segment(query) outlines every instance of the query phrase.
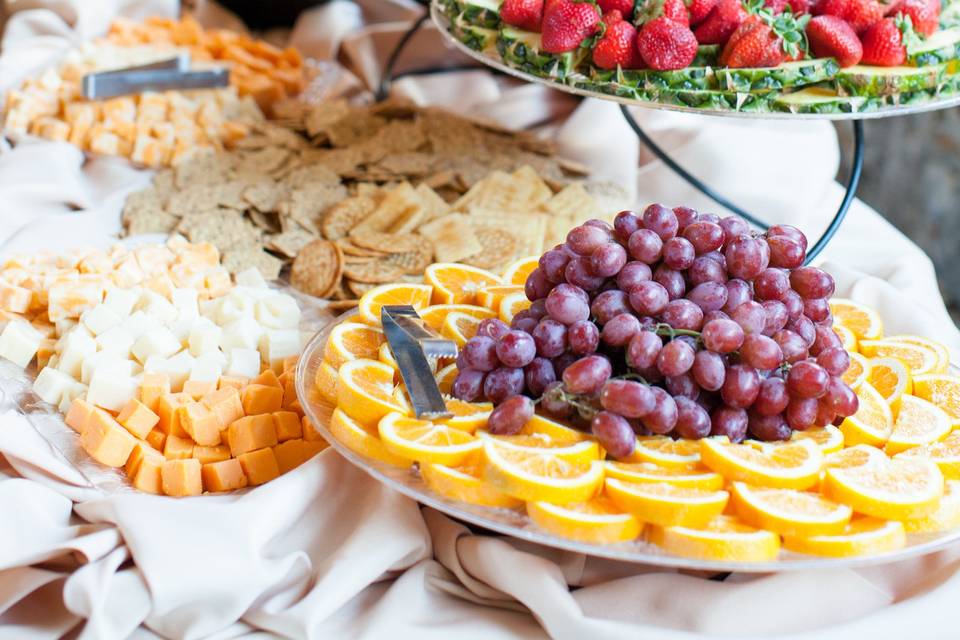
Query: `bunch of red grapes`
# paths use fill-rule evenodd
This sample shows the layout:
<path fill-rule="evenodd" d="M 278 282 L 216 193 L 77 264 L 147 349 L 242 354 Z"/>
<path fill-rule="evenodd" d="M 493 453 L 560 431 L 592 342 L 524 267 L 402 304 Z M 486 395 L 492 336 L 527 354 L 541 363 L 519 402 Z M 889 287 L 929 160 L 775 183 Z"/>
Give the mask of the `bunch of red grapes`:
<path fill-rule="evenodd" d="M 670 208 L 654 203 L 640 215 L 626 210 L 617 215 L 613 225 L 594 219 L 570 230 L 565 243 L 545 252 L 524 285 L 531 307 L 515 315 L 510 326 L 497 319 L 485 319 L 457 357 L 458 374 L 453 384 L 453 395 L 467 401 L 489 400 L 497 405 L 488 422 L 490 432 L 506 435 L 517 433 L 535 412 L 535 398 L 545 412 L 591 430 L 611 456 L 621 458 L 631 455 L 638 435 L 660 434 L 693 439 L 723 434 L 736 443 L 749 436 L 766 441 L 789 439 L 793 431 L 831 423 L 857 412 L 858 398 L 842 378 L 850 359 L 833 327 L 828 300 L 834 291 L 833 277 L 818 268 L 803 266 L 808 242 L 803 233 L 790 225 L 777 225 L 758 236 L 739 215 L 721 218 L 685 207 Z"/>

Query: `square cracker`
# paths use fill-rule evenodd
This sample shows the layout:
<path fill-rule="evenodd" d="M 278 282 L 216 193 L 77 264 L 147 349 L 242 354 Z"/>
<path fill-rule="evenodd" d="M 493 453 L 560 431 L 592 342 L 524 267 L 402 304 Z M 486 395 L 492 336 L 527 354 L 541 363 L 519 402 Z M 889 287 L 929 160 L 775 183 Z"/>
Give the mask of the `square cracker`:
<path fill-rule="evenodd" d="M 476 254 L 483 250 L 483 246 L 479 241 L 469 223 L 468 217 L 462 214 L 449 214 L 421 226 L 418 232 L 433 243 L 435 257 L 438 262 L 455 262 Z"/>
<path fill-rule="evenodd" d="M 582 183 L 576 182 L 568 185 L 552 197 L 544 206 L 546 210 L 554 215 L 580 220 L 588 219 L 598 213 L 595 201 L 586 190 Z"/>

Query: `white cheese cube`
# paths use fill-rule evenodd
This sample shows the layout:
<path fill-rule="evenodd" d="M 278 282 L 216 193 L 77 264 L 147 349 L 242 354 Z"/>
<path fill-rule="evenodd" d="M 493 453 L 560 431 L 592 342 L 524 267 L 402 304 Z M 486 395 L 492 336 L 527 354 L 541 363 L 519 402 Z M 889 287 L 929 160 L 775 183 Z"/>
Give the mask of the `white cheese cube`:
<path fill-rule="evenodd" d="M 193 325 L 189 334 L 188 341 L 190 353 L 195 357 L 199 357 L 204 354 L 218 350 L 222 334 L 222 329 L 207 318 L 199 318 Z"/>
<path fill-rule="evenodd" d="M 105 332 L 121 323 L 123 317 L 102 303 L 83 313 L 80 320 L 83 325 L 95 336 Z"/>
<path fill-rule="evenodd" d="M 172 392 L 177 392 L 181 391 L 184 383 L 188 378 L 193 368 L 194 358 L 186 349 L 167 360 L 167 367 L 166 372 L 170 378 L 171 388 Z"/>
<path fill-rule="evenodd" d="M 192 363 L 189 380 L 195 380 L 207 382 L 215 382 L 219 379 L 223 372 L 223 366 L 214 354 L 197 357 Z"/>
<path fill-rule="evenodd" d="M 77 380 L 81 377 L 81 366 L 85 359 L 97 353 L 97 344 L 94 338 L 82 327 L 77 327 L 61 339 L 61 350 L 59 362 L 57 368 Z"/>
<path fill-rule="evenodd" d="M 139 386 L 139 379 L 131 375 L 123 375 L 115 371 L 99 369 L 92 377 L 87 393 L 87 401 L 97 406 L 110 411 L 120 411 L 129 401 L 137 395 Z"/>
<path fill-rule="evenodd" d="M 45 402 L 55 405 L 59 405 L 66 390 L 77 382 L 71 377 L 61 371 L 49 367 L 45 367 L 37 376 L 33 384 L 33 392 Z"/>
<path fill-rule="evenodd" d="M 218 315 L 220 300 L 219 298 L 199 301 L 199 307 L 200 315 L 213 321 L 216 322 Z"/>
<path fill-rule="evenodd" d="M 238 293 L 235 288 L 231 293 L 220 299 L 217 311 L 216 322 L 221 326 L 225 326 L 235 321 L 244 317 L 252 317 L 255 309 L 255 301 L 249 297 Z"/>
<path fill-rule="evenodd" d="M 177 309 L 163 296 L 151 290 L 147 290 L 142 295 L 135 308 L 137 310 L 141 310 L 147 315 L 153 318 L 161 324 L 167 325 L 175 321 L 177 314 Z"/>
<path fill-rule="evenodd" d="M 254 378 L 260 374 L 260 368 L 261 360 L 259 352 L 255 349 L 237 348 L 229 349 L 229 360 L 225 375 L 249 378 Z"/>
<path fill-rule="evenodd" d="M 162 327 L 162 324 L 157 320 L 149 316 L 143 311 L 135 311 L 119 325 L 134 339 L 134 341 L 146 333 L 153 331 Z"/>
<path fill-rule="evenodd" d="M 78 325 L 78 321 L 74 319 L 64 318 L 55 322 L 55 331 L 57 336 L 62 336 Z"/>
<path fill-rule="evenodd" d="M 225 351 L 235 348 L 257 349 L 260 339 L 264 332 L 264 328 L 252 317 L 248 316 L 244 316 L 223 327 L 220 342 L 220 347 Z"/>
<path fill-rule="evenodd" d="M 132 352 L 137 359 L 142 363 L 146 361 L 149 357 L 154 355 L 166 358 L 171 356 L 180 351 L 182 347 L 181 343 L 173 333 L 168 329 L 164 327 L 160 327 L 140 336 L 135 342 L 133 346 Z"/>
<path fill-rule="evenodd" d="M 62 395 L 58 408 L 61 414 L 67 414 L 74 400 L 85 395 L 88 389 L 87 385 L 81 383 L 73 380 L 73 383 L 67 387 Z"/>
<path fill-rule="evenodd" d="M 286 294 L 277 293 L 257 302 L 255 310 L 255 317 L 263 326 L 273 329 L 292 329 L 298 327 L 301 314 L 299 306 L 294 298 Z"/>
<path fill-rule="evenodd" d="M 277 329 L 267 331 L 261 339 L 259 345 L 259 349 L 263 360 L 277 373 L 281 372 L 284 359 L 290 356 L 299 355 L 301 351 L 300 338 L 300 331 L 296 329 Z"/>
<path fill-rule="evenodd" d="M 99 351 L 105 351 L 113 353 L 120 357 L 129 359 L 131 356 L 131 350 L 135 341 L 132 335 L 121 325 L 119 325 L 97 336 L 96 343 Z"/>
<path fill-rule="evenodd" d="M 135 363 L 124 357 L 108 351 L 94 353 L 82 360 L 80 381 L 88 385 L 95 374 L 99 371 L 117 374 L 119 376 L 132 376 L 135 372 Z"/>
<path fill-rule="evenodd" d="M 0 356 L 6 358 L 22 368 L 26 368 L 34 358 L 43 340 L 43 335 L 28 323 L 19 319 L 8 322 L 0 335 Z"/>
<path fill-rule="evenodd" d="M 199 317 L 198 296 L 198 291 L 194 289 L 177 288 L 173 290 L 171 301 L 173 305 L 177 310 L 179 319 L 194 319 Z"/>
<path fill-rule="evenodd" d="M 236 274 L 235 279 L 235 285 L 252 288 L 267 288 L 267 283 L 258 269 L 254 267 L 252 267 Z"/>
<path fill-rule="evenodd" d="M 109 308 L 123 318 L 125 318 L 131 315 L 135 306 L 144 293 L 141 287 L 127 289 L 121 288 L 112 288 L 107 291 L 103 305 Z"/>

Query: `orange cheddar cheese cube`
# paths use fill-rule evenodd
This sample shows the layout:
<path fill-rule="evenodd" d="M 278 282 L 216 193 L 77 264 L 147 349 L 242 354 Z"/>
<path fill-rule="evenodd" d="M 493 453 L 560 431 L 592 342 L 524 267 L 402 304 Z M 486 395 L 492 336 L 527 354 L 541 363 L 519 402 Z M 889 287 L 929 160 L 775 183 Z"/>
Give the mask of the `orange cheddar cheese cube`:
<path fill-rule="evenodd" d="M 301 417 L 303 439 L 307 441 L 318 441 L 325 442 L 325 440 L 309 418 L 306 416 Z"/>
<path fill-rule="evenodd" d="M 276 430 L 272 416 L 268 414 L 253 416 L 247 416 L 232 423 L 227 430 L 228 443 L 232 456 L 236 457 L 244 453 L 265 447 L 271 447 L 278 443 Z"/>
<path fill-rule="evenodd" d="M 218 462 L 230 459 L 230 451 L 227 445 L 208 446 L 198 445 L 194 445 L 192 457 L 198 459 L 204 465 L 211 463 Z"/>
<path fill-rule="evenodd" d="M 221 461 L 202 464 L 202 482 L 205 490 L 213 492 L 228 491 L 237 489 L 247 486 L 248 480 L 239 459 L 229 459 Z"/>
<path fill-rule="evenodd" d="M 216 383 L 212 381 L 191 380 L 187 380 L 183 386 L 182 392 L 190 396 L 195 400 L 199 400 L 216 390 Z"/>
<path fill-rule="evenodd" d="M 246 378 L 235 376 L 221 376 L 218 381 L 218 389 L 221 390 L 227 388 L 233 388 L 239 391 L 243 389 L 248 384 L 249 380 Z"/>
<path fill-rule="evenodd" d="M 242 404 L 245 414 L 249 416 L 270 413 L 278 411 L 282 408 L 283 389 L 277 386 L 271 386 L 256 384 L 251 384 L 244 388 L 241 394 Z"/>
<path fill-rule="evenodd" d="M 161 474 L 161 468 L 166 461 L 162 456 L 158 459 L 151 457 L 144 457 L 138 467 L 134 476 L 131 477 L 131 481 L 134 488 L 146 492 L 154 494 L 163 494 Z"/>
<path fill-rule="evenodd" d="M 188 438 L 182 438 L 171 434 L 167 436 L 163 452 L 166 459 L 184 459 L 192 457 L 194 445 L 193 441 Z"/>
<path fill-rule="evenodd" d="M 272 448 L 267 447 L 241 454 L 238 458 L 244 473 L 250 485 L 260 485 L 274 479 L 280 475 L 280 471 L 276 457 Z"/>
<path fill-rule="evenodd" d="M 127 429 L 130 433 L 138 438 L 143 439 L 147 436 L 158 423 L 160 419 L 158 415 L 152 411 L 143 403 L 135 398 L 128 401 L 117 417 L 117 421 Z"/>
<path fill-rule="evenodd" d="M 94 406 L 81 398 L 78 398 L 73 401 L 65 418 L 65 423 L 71 428 L 81 434 L 94 409 Z"/>
<path fill-rule="evenodd" d="M 198 402 L 190 402 L 177 408 L 176 413 L 179 424 L 195 443 L 211 447 L 220 443 L 220 426 L 217 416 L 209 408 Z"/>
<path fill-rule="evenodd" d="M 192 496 L 201 495 L 203 488 L 201 476 L 202 465 L 198 460 L 190 458 L 186 459 L 165 460 L 161 465 L 161 477 L 163 493 L 169 496 Z"/>
<path fill-rule="evenodd" d="M 171 393 L 162 395 L 158 403 L 159 428 L 169 435 L 181 437 L 187 437 L 188 435 L 179 422 L 178 408 L 192 401 L 189 395 L 181 393 Z"/>
<path fill-rule="evenodd" d="M 145 438 L 146 442 L 151 445 L 155 449 L 159 451 L 164 451 L 167 434 L 158 428 L 154 428 Z"/>
<path fill-rule="evenodd" d="M 305 461 L 306 450 L 302 439 L 292 439 L 281 443 L 273 447 L 274 454 L 276 458 L 279 470 L 281 474 L 285 474 L 300 465 Z"/>
<path fill-rule="evenodd" d="M 302 437 L 302 425 L 299 417 L 296 413 L 288 411 L 279 411 L 272 414 L 273 419 L 278 441 L 281 442 Z"/>
<path fill-rule="evenodd" d="M 157 465 L 165 459 L 162 453 L 154 448 L 144 441 L 137 441 L 125 465 L 125 470 L 129 478 L 134 478 L 139 467 L 145 459 L 150 458 L 159 461 Z"/>
<path fill-rule="evenodd" d="M 231 387 L 226 387 L 213 392 L 202 399 L 202 404 L 212 411 L 217 417 L 220 430 L 224 430 L 233 422 L 243 417 L 244 413 L 239 391 Z"/>
<path fill-rule="evenodd" d="M 140 399 L 153 413 L 158 413 L 159 400 L 162 396 L 170 394 L 170 382 L 169 378 L 166 374 L 156 373 L 144 373 L 142 379 L 140 393 Z"/>
<path fill-rule="evenodd" d="M 92 458 L 105 465 L 113 467 L 123 466 L 127 461 L 136 443 L 136 439 L 128 432 L 107 412 L 96 407 L 91 413 L 84 427 L 80 437 L 81 446 Z"/>
<path fill-rule="evenodd" d="M 303 446 L 305 452 L 304 455 L 304 462 L 308 461 L 329 446 L 327 442 L 322 440 L 320 441 L 304 441 Z"/>
<path fill-rule="evenodd" d="M 283 386 L 275 372 L 271 369 L 266 369 L 258 376 L 251 381 L 251 384 L 270 386 L 281 388 Z"/>

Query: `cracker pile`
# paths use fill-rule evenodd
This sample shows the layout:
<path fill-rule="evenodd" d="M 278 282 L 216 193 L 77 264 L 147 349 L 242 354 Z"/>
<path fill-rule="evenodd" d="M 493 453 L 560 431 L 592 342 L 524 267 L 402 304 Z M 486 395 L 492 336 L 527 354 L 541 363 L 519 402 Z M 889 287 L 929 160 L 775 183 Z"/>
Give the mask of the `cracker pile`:
<path fill-rule="evenodd" d="M 550 145 L 528 133 L 507 131 L 435 109 L 423 109 L 394 100 L 368 106 L 352 106 L 342 100 L 284 114 L 282 123 L 261 123 L 230 152 L 193 157 L 172 169 L 158 172 L 151 187 L 128 197 L 122 217 L 126 234 L 179 232 L 194 242 L 210 242 L 221 250 L 225 266 L 233 273 L 256 265 L 267 279 L 276 278 L 289 263 L 291 284 L 309 295 L 351 301 L 379 283 L 417 279 L 429 263 L 456 261 L 496 270 L 523 256 L 534 255 L 562 240 L 567 230 L 583 219 L 613 214 L 622 203 L 623 193 L 577 180 L 585 172 L 577 165 L 554 158 Z"/>

